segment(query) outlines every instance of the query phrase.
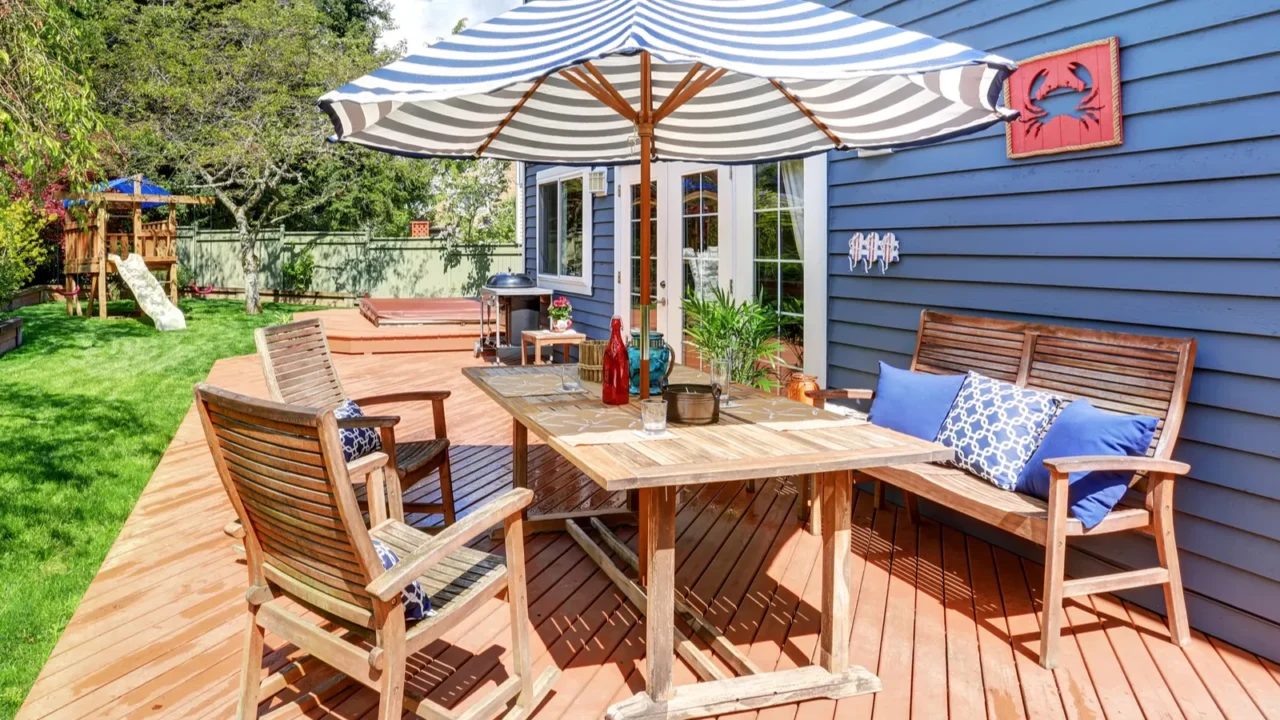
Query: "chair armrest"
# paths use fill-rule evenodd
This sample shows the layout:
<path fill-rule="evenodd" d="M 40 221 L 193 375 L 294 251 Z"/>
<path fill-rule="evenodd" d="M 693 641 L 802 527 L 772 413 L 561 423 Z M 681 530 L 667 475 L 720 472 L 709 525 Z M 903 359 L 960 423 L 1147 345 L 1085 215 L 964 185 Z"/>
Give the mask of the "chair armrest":
<path fill-rule="evenodd" d="M 821 399 L 825 400 L 836 399 L 847 399 L 854 400 L 873 399 L 875 390 L 871 389 L 819 389 L 807 391 L 806 396 L 813 399 Z"/>
<path fill-rule="evenodd" d="M 1076 472 L 1111 471 L 1124 471 L 1158 473 L 1173 475 L 1184 475 L 1190 471 L 1190 466 L 1182 462 L 1145 457 L 1109 456 L 1075 456 L 1070 457 L 1046 459 L 1043 464 L 1050 470 L 1052 475 L 1064 477 Z"/>
<path fill-rule="evenodd" d="M 338 427 L 342 429 L 367 428 L 387 428 L 394 427 L 401 419 L 397 416 L 365 416 L 337 420 Z"/>
<path fill-rule="evenodd" d="M 356 459 L 347 465 L 348 474 L 352 476 L 361 475 L 366 475 L 375 470 L 381 468 L 388 467 L 390 458 L 385 452 L 374 452 Z"/>
<path fill-rule="evenodd" d="M 406 402 L 425 401 L 443 401 L 451 396 L 451 390 L 424 390 L 422 391 L 409 391 L 370 396 L 353 400 L 359 406 Z"/>
<path fill-rule="evenodd" d="M 518 513 L 531 504 L 534 494 L 530 489 L 520 488 L 506 492 L 432 537 L 427 543 L 412 553 L 402 558 L 394 567 L 375 578 L 366 588 L 370 594 L 384 601 L 391 601 L 410 583 L 418 578 L 429 568 L 437 564 L 453 551 L 488 531 L 492 526 L 512 515 Z"/>

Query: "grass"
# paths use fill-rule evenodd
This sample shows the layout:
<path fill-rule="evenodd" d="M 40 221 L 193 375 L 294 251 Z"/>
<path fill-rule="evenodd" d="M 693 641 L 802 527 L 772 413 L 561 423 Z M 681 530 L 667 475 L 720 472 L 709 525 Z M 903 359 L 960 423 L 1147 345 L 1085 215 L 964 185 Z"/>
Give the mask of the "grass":
<path fill-rule="evenodd" d="M 204 379 L 217 358 L 254 353 L 252 330 L 288 320 L 297 307 L 268 304 L 259 316 L 245 316 L 241 301 L 182 301 L 189 327 L 186 332 L 158 333 L 147 319 L 91 320 L 66 316 L 59 303 L 27 307 L 12 313 L 24 318 L 24 345 L 0 358 L 0 718 L 14 716 L 142 491 L 192 401 L 192 385 Z M 112 313 L 132 309 L 132 302 L 111 305 Z"/>

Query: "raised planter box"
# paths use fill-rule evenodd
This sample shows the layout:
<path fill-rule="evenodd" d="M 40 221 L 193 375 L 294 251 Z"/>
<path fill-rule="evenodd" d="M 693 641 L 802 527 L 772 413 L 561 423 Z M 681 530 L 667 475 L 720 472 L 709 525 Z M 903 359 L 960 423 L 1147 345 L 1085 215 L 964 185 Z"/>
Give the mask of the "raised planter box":
<path fill-rule="evenodd" d="M 283 303 L 324 307 L 355 307 L 357 303 L 356 296 L 344 293 L 324 292 L 298 292 L 279 290 L 265 289 L 260 291 L 261 302 Z M 180 289 L 181 297 L 213 299 L 244 299 L 244 288 L 215 288 L 207 295 L 194 294 L 188 286 Z"/>
<path fill-rule="evenodd" d="M 22 318 L 14 318 L 0 322 L 0 356 L 18 347 L 22 344 L 22 327 L 23 323 Z"/>
<path fill-rule="evenodd" d="M 28 306 L 52 301 L 59 298 L 54 294 L 54 290 L 59 290 L 58 286 L 52 285 L 38 285 L 26 288 L 17 292 L 7 305 L 0 306 L 0 311 L 6 311 Z"/>

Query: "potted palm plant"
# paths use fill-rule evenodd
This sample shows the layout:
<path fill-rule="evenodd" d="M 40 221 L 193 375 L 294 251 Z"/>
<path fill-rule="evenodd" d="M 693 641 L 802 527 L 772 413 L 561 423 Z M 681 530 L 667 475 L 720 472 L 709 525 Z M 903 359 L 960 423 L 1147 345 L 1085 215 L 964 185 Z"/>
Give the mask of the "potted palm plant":
<path fill-rule="evenodd" d="M 775 384 L 773 371 L 779 360 L 782 345 L 777 338 L 778 330 L 777 319 L 772 309 L 756 301 L 736 301 L 721 289 L 717 287 L 702 296 L 692 292 L 685 298 L 684 309 L 688 319 L 685 332 L 688 343 L 705 359 L 728 362 L 731 381 L 767 390 L 772 390 Z"/>

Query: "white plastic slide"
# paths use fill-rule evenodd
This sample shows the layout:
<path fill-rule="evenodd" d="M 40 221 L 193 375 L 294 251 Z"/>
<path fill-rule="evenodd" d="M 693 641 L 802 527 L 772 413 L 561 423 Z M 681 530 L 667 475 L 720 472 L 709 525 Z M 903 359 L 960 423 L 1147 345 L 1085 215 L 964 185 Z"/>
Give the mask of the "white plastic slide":
<path fill-rule="evenodd" d="M 180 310 L 171 303 L 157 279 L 147 267 L 141 255 L 132 254 L 124 261 L 117 255 L 111 253 L 108 257 L 115 265 L 122 278 L 132 291 L 139 307 L 152 318 L 159 331 L 186 330 L 185 318 Z"/>

